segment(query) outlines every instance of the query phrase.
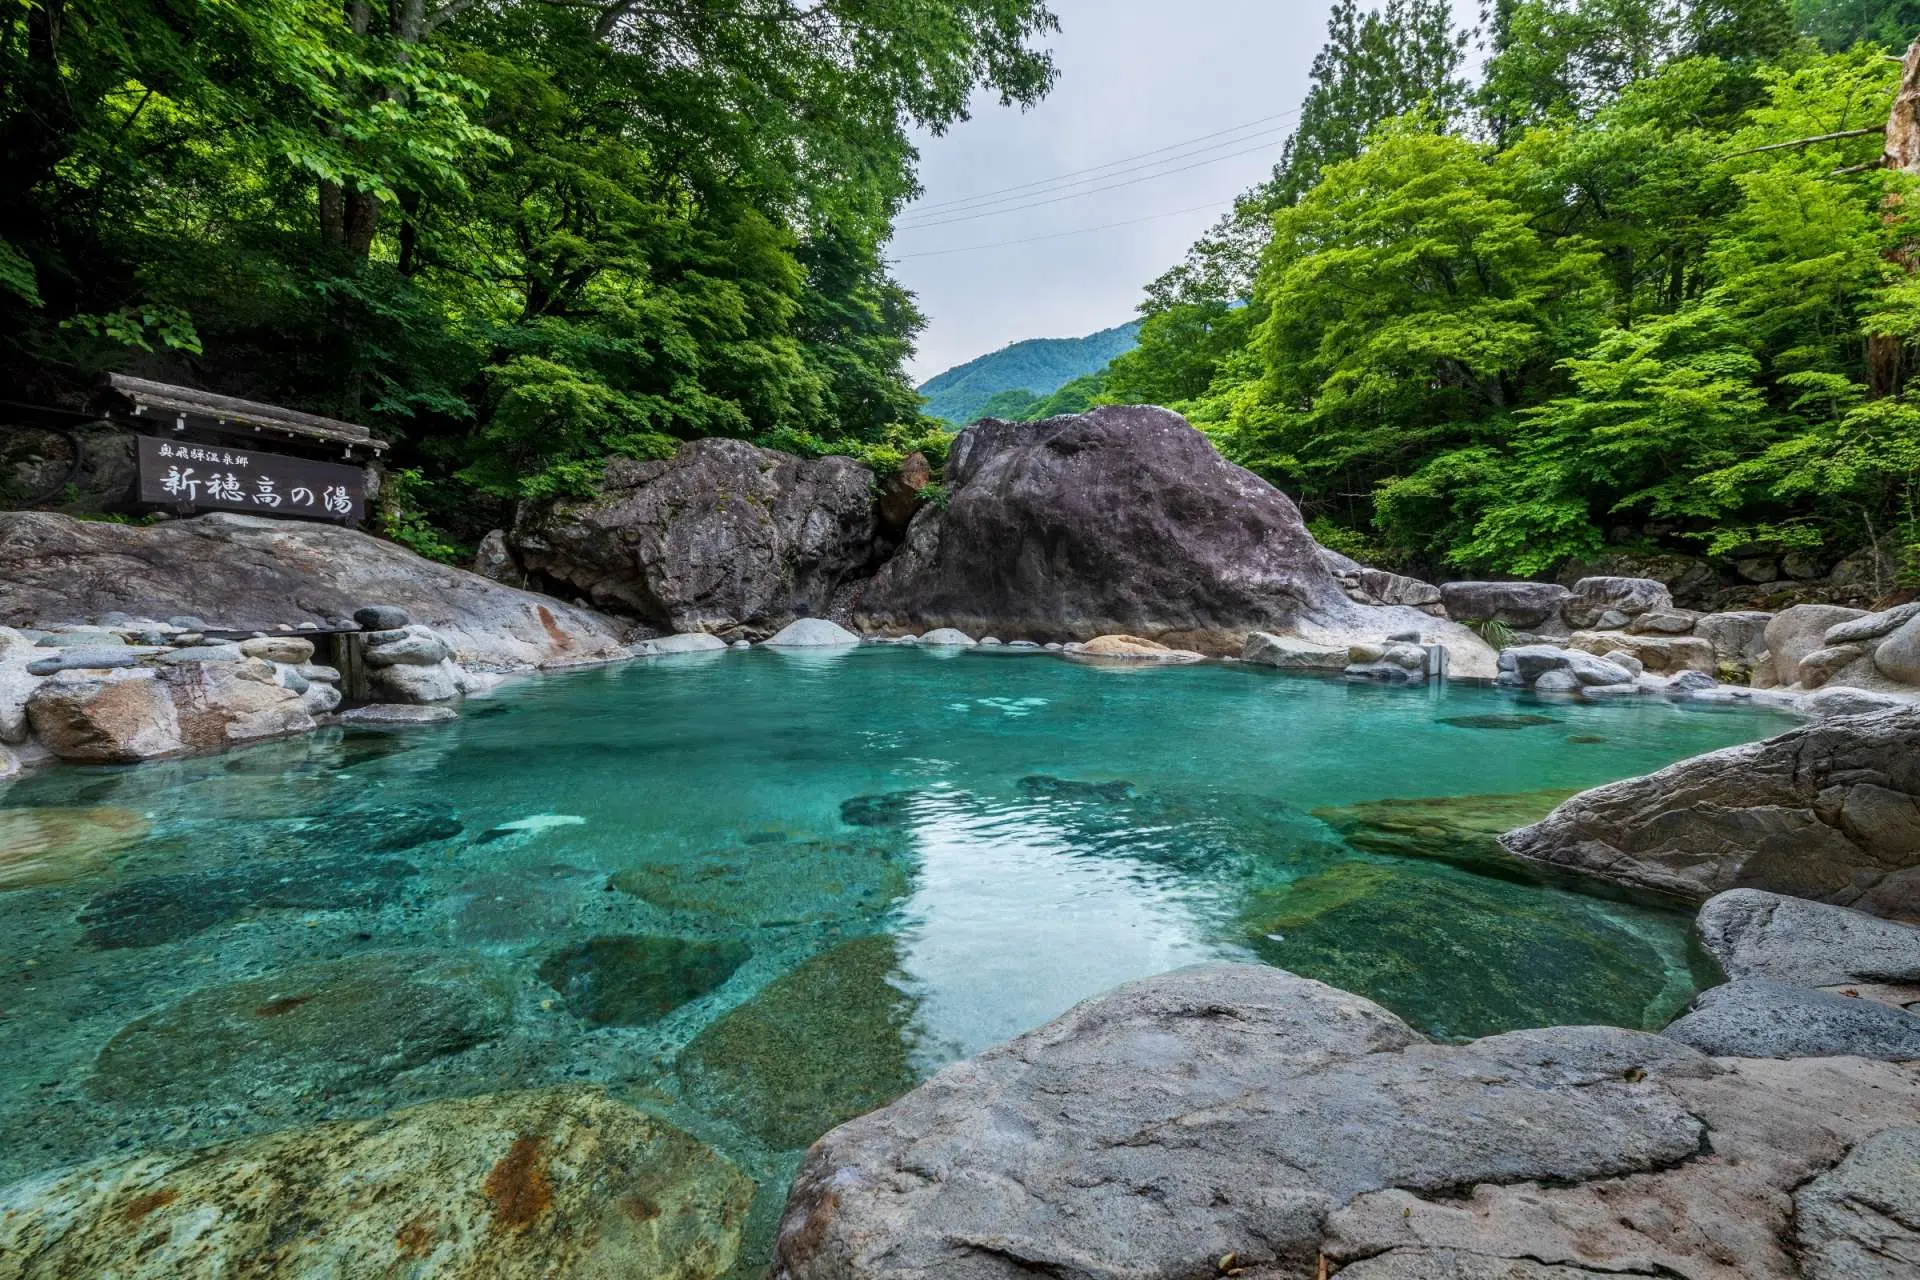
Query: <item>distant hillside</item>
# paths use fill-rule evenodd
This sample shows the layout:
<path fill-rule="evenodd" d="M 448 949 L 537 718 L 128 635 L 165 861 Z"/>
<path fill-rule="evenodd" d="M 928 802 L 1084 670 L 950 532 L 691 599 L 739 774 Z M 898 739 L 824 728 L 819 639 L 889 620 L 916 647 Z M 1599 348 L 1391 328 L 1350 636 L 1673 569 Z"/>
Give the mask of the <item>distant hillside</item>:
<path fill-rule="evenodd" d="M 918 388 L 926 400 L 926 413 L 960 426 L 979 418 L 990 400 L 1004 393 L 1025 391 L 1033 399 L 1049 396 L 1066 384 L 1105 367 L 1111 360 L 1137 345 L 1139 325 L 1136 321 L 1077 339 L 1034 339 L 1018 342 L 939 374 Z"/>

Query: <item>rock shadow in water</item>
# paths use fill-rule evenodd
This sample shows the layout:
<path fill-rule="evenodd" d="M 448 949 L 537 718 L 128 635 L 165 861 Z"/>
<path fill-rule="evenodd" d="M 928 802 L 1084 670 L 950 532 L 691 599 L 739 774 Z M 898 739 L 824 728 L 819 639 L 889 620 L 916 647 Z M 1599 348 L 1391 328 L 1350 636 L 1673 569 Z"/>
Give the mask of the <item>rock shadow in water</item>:
<path fill-rule="evenodd" d="M 140 879 L 94 898 L 82 909 L 83 942 L 100 949 L 143 947 L 182 940 L 219 924 L 250 917 L 261 911 L 297 909 L 316 910 L 376 909 L 398 900 L 418 868 L 402 859 L 354 856 L 280 860 Z"/>
<path fill-rule="evenodd" d="M 1435 1037 L 1470 1038 L 1528 1027 L 1598 1024 L 1639 1028 L 1664 1022 L 1673 993 L 1665 959 L 1645 939 L 1608 919 L 1594 903 L 1452 872 L 1355 861 L 1300 880 L 1288 888 L 1259 891 L 1247 903 L 1241 916 L 1251 947 L 1268 963 L 1369 997 Z"/>

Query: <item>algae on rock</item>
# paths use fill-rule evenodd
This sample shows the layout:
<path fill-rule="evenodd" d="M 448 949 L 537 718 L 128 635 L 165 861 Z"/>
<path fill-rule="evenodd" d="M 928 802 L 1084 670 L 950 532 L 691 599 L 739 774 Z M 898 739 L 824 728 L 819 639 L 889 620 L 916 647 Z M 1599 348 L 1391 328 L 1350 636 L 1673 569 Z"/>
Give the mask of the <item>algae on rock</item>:
<path fill-rule="evenodd" d="M 703 1031 L 680 1055 L 677 1070 L 690 1099 L 706 1113 L 734 1118 L 751 1135 L 776 1149 L 802 1149 L 835 1125 L 891 1102 L 920 1082 L 910 1060 L 910 1026 L 915 1002 L 892 981 L 899 962 L 893 938 L 878 934 L 847 942 L 812 958 Z"/>

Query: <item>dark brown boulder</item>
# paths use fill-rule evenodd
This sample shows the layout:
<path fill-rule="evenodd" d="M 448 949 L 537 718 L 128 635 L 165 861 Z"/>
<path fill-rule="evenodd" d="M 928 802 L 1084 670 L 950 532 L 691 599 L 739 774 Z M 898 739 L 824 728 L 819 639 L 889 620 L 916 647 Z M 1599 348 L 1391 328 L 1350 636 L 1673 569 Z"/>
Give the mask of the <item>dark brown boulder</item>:
<path fill-rule="evenodd" d="M 898 471 L 880 486 L 877 513 L 881 533 L 896 543 L 901 539 L 921 505 L 924 491 L 932 481 L 932 470 L 925 455 L 915 450 L 903 460 Z"/>
<path fill-rule="evenodd" d="M 1377 637 L 1423 627 L 1469 658 L 1471 634 L 1410 609 L 1370 608 L 1348 600 L 1293 503 L 1279 490 L 1220 456 L 1206 436 L 1169 411 L 1152 407 L 1110 406 L 1039 422 L 982 421 L 957 436 L 946 467 L 947 505 L 927 507 L 916 517 L 901 551 L 874 577 L 861 602 L 860 622 L 871 629 L 957 628 L 970 634 L 1047 641 L 1120 633 L 1146 637 L 1177 648 L 1237 654 L 1250 631 L 1328 639 Z"/>
<path fill-rule="evenodd" d="M 1520 857 L 1597 875 L 1616 882 L 1700 901 L 1732 888 L 1750 888 L 1856 908 L 1880 916 L 1920 919 L 1920 709 L 1904 708 L 1874 714 L 1828 720 L 1757 742 L 1688 759 L 1649 776 L 1607 785 L 1573 797 L 1542 821 L 1503 836 L 1502 843 Z"/>
<path fill-rule="evenodd" d="M 649 624 L 676 633 L 704 631 L 728 637 L 764 637 L 797 617 L 824 614 L 839 583 L 864 569 L 872 556 L 875 530 L 872 472 L 844 456 L 805 460 L 734 439 L 708 439 L 685 444 L 671 460 L 640 462 L 616 458 L 608 463 L 601 492 L 592 499 L 525 509 L 507 541 L 523 568 L 578 591 L 598 606 L 636 615 Z"/>

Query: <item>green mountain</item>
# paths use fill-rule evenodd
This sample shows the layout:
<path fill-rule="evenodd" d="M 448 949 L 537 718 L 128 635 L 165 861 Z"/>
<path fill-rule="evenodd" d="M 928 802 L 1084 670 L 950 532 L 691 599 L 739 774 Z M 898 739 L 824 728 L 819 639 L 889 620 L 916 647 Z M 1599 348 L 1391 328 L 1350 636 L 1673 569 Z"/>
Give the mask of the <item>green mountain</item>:
<path fill-rule="evenodd" d="M 1140 323 L 1136 321 L 1076 339 L 1031 339 L 1015 343 L 937 375 L 919 388 L 929 415 L 957 425 L 969 423 L 988 412 L 1047 397 L 1070 382 L 1103 369 L 1111 360 L 1137 345 Z M 1026 401 L 1004 393 L 1026 392 Z"/>

